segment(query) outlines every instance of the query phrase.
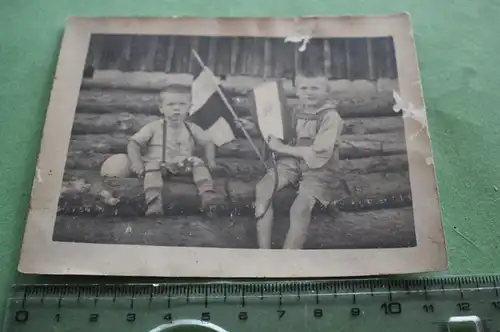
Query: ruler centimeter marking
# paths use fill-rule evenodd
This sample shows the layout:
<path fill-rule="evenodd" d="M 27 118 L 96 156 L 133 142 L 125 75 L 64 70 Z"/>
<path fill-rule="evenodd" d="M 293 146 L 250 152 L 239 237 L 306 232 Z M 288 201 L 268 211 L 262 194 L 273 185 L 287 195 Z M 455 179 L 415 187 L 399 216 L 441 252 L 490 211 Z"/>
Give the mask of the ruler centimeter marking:
<path fill-rule="evenodd" d="M 319 296 L 319 289 L 318 284 L 315 284 L 315 300 L 317 305 L 319 305 L 320 301 Z"/>
<path fill-rule="evenodd" d="M 254 292 L 257 288 L 261 294 L 275 292 L 290 293 L 307 292 L 317 287 L 321 293 L 333 288 L 333 294 L 337 295 L 341 294 L 352 293 L 353 289 L 367 289 L 374 293 L 376 288 L 382 289 L 386 289 L 385 294 L 396 289 L 408 291 L 410 285 L 406 283 L 391 282 L 374 284 L 370 282 L 367 286 L 357 282 L 346 284 L 341 284 L 334 282 L 330 285 L 326 285 L 310 282 L 316 286 L 306 285 L 298 285 L 298 282 L 291 282 L 287 284 L 280 282 L 268 284 L 259 284 L 257 281 L 256 284 L 236 284 L 228 283 L 221 286 L 215 287 L 209 284 L 184 284 L 180 285 L 174 284 L 170 285 L 168 284 L 155 286 L 133 285 L 103 285 L 111 288 L 114 292 L 115 297 L 119 294 L 145 293 L 149 294 L 152 291 L 157 290 L 157 295 L 164 295 L 165 293 L 173 290 L 175 295 L 184 295 L 191 298 L 194 288 L 198 291 L 207 289 L 211 293 L 220 293 L 221 291 L 230 289 L 232 293 L 241 293 L 243 288 L 250 289 Z M 49 289 L 51 294 L 59 293 L 63 295 L 70 294 L 76 294 L 76 298 L 81 297 L 82 292 L 83 293 L 96 295 L 103 287 L 98 285 L 58 285 L 58 288 L 50 288 L 46 285 L 32 286 L 27 286 L 19 285 L 20 289 L 28 296 L 41 298 L 45 296 Z M 463 281 L 457 280 L 456 284 L 458 291 L 466 284 L 472 285 L 468 288 L 481 289 L 477 281 L 464 283 Z M 436 284 L 419 282 L 411 287 L 415 290 L 429 286 L 435 286 Z M 448 282 L 439 283 L 442 292 L 446 292 L 445 286 L 451 284 Z M 490 280 L 491 286 L 494 290 L 497 286 L 496 280 Z M 32 290 L 36 287 L 35 291 Z"/>
<path fill-rule="evenodd" d="M 245 287 L 242 287 L 241 296 L 241 306 L 244 307 L 245 307 Z"/>
<path fill-rule="evenodd" d="M 361 316 L 367 317 L 380 327 L 386 322 L 397 322 L 418 317 L 423 325 L 414 324 L 421 330 L 425 323 L 436 327 L 433 331 L 443 331 L 449 315 L 479 315 L 487 328 L 485 332 L 500 332 L 500 304 L 497 284 L 500 277 L 455 277 L 408 280 L 382 280 L 378 279 L 358 280 L 294 281 L 176 284 L 128 285 L 21 285 L 13 287 L 13 294 L 9 301 L 6 324 L 16 327 L 15 331 L 28 331 L 29 322 L 35 321 L 42 327 L 46 324 L 70 324 L 68 311 L 77 308 L 80 315 L 88 315 L 80 324 L 90 324 L 100 320 L 105 324 L 106 317 L 124 317 L 123 322 L 119 319 L 116 324 L 145 324 L 156 319 L 168 321 L 187 317 L 204 321 L 217 321 L 229 327 L 242 322 L 246 322 L 240 331 L 247 331 L 246 327 L 256 330 L 260 321 L 255 315 L 270 315 L 265 319 L 273 319 L 272 306 L 274 302 L 276 319 L 270 326 L 263 326 L 271 331 L 281 331 L 277 324 L 291 324 L 297 326 L 305 322 L 313 325 L 338 323 Z M 353 326 L 352 331 L 361 331 L 355 327 L 358 321 L 349 321 Z M 281 325 L 283 330 L 294 331 L 289 326 Z M 409 332 L 414 327 L 406 321 Z M 42 317 L 54 317 L 49 321 L 44 321 Z M 233 307 L 238 309 L 233 317 Z M 349 316 L 342 316 L 347 311 Z M 380 316 L 388 318 L 381 320 Z"/>
<path fill-rule="evenodd" d="M 173 289 L 176 296 L 185 296 L 186 303 L 191 303 L 193 296 L 193 285 L 167 285 L 159 287 L 136 285 L 129 285 L 124 289 L 122 285 L 112 286 L 113 294 L 112 301 L 116 302 L 117 298 L 127 294 L 130 298 L 130 307 L 133 308 L 137 294 L 147 294 L 151 302 L 157 297 L 166 294 L 170 302 Z M 32 286 L 23 287 L 21 307 L 25 307 L 28 298 L 38 297 L 43 304 L 48 292 L 52 295 L 56 294 L 61 300 L 68 294 L 70 295 L 76 293 L 76 301 L 81 302 L 83 293 L 93 298 L 95 306 L 101 297 L 102 287 L 95 285 L 91 287 L 83 285 L 70 285 L 56 287 Z M 283 304 L 283 297 L 295 292 L 297 300 L 301 299 L 303 292 L 313 292 L 319 304 L 319 298 L 321 293 L 325 294 L 325 286 L 315 283 L 312 287 L 308 285 L 298 285 L 294 282 L 288 284 L 271 284 L 273 290 L 277 289 L 280 303 Z M 227 302 L 229 287 L 232 294 L 239 293 L 242 301 L 246 301 L 248 285 L 226 284 L 215 288 L 206 284 L 195 285 L 199 294 L 202 289 L 204 298 L 208 302 L 209 298 L 221 292 Z M 371 281 L 368 287 L 354 283 L 350 283 L 350 289 L 346 290 L 346 285 L 333 284 L 333 294 L 336 298 L 339 294 L 355 296 L 360 293 L 358 289 L 368 288 L 369 295 L 373 296 L 381 291 L 376 292 L 374 285 Z M 463 281 L 457 280 L 456 289 L 444 287 L 450 282 L 440 283 L 441 294 L 446 294 L 454 290 L 458 290 L 461 299 L 465 298 Z M 396 283 L 389 282 L 384 285 L 380 283 L 377 288 L 385 288 L 389 301 L 393 300 Z M 272 294 L 266 294 L 266 287 L 258 284 L 252 286 L 253 293 L 257 287 L 261 299 Z M 396 288 L 407 293 L 418 291 L 406 283 Z M 421 283 L 420 288 L 427 300 L 429 297 L 428 283 Z M 497 283 L 493 278 L 490 282 L 496 296 L 499 296 Z M 481 291 L 480 281 L 473 281 L 474 286 L 468 287 Z"/>
<path fill-rule="evenodd" d="M 171 290 L 169 286 L 168 288 L 168 301 L 167 306 L 169 310 L 171 307 Z"/>
<path fill-rule="evenodd" d="M 462 288 L 462 284 L 460 280 L 458 280 L 458 285 L 460 293 L 460 298 L 463 299 L 464 297 L 463 291 Z"/>

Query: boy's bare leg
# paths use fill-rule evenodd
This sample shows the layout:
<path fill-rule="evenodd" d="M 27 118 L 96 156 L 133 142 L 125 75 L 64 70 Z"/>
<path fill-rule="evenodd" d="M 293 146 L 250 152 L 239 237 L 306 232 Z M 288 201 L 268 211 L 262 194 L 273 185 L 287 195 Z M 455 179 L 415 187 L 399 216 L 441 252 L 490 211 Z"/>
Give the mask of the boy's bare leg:
<path fill-rule="evenodd" d="M 274 217 L 274 211 L 271 205 L 268 210 L 263 217 L 257 220 L 257 237 L 259 248 L 264 249 L 270 249 L 272 241 L 271 236 L 272 238 L 272 228 Z"/>
<path fill-rule="evenodd" d="M 163 190 L 163 179 L 160 171 L 150 171 L 145 173 L 144 182 L 144 186 L 146 209 L 146 216 L 157 215 L 164 215 L 162 194 Z"/>
<path fill-rule="evenodd" d="M 256 187 L 255 215 L 258 217 L 261 216 L 257 221 L 257 237 L 259 248 L 264 249 L 271 249 L 271 242 L 272 228 L 274 216 L 274 211 L 272 205 L 272 195 L 275 194 L 289 184 L 289 182 L 284 176 L 278 176 L 278 184 L 274 193 L 273 192 L 275 184 L 275 177 L 274 173 L 268 173 L 260 180 Z M 267 211 L 265 207 L 269 204 Z"/>
<path fill-rule="evenodd" d="M 317 200 L 313 197 L 299 192 L 299 193 L 291 207 L 290 214 L 290 227 L 286 237 L 283 249 L 302 249 L 307 237 L 308 226 L 311 220 L 311 212 Z"/>

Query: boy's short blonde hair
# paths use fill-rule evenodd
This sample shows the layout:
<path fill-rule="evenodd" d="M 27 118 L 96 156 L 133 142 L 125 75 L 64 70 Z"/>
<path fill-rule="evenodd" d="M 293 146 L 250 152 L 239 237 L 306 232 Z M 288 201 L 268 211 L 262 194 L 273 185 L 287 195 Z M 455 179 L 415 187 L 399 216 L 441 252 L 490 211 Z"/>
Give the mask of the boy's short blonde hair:
<path fill-rule="evenodd" d="M 296 86 L 297 88 L 300 83 L 300 81 L 305 79 L 310 80 L 314 80 L 323 83 L 326 88 L 327 92 L 330 92 L 331 87 L 330 86 L 328 77 L 327 77 L 323 75 L 308 75 L 300 74 L 295 77 L 295 88 Z"/>
<path fill-rule="evenodd" d="M 186 94 L 190 95 L 191 93 L 191 89 L 189 86 L 178 84 L 170 84 L 160 90 L 160 96 L 164 94 L 165 93 L 175 93 Z"/>

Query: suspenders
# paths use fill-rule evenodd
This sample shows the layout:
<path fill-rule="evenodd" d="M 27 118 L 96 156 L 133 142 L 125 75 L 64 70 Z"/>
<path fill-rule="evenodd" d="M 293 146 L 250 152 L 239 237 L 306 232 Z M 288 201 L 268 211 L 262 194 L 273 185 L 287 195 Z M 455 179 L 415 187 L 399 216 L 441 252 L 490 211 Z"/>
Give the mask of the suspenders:
<path fill-rule="evenodd" d="M 324 113 L 322 112 L 315 114 L 300 113 L 296 111 L 294 111 L 293 116 L 293 121 L 292 121 L 294 128 L 295 132 L 295 136 L 293 140 L 292 144 L 294 147 L 298 143 L 299 139 L 297 136 L 296 127 L 297 129 L 297 123 L 299 119 L 306 120 L 312 120 L 316 121 L 316 133 L 318 132 L 320 127 L 322 118 Z"/>
<path fill-rule="evenodd" d="M 165 170 L 166 162 L 166 155 L 167 133 L 167 122 L 165 118 L 163 118 L 162 121 L 162 154 L 160 164 L 160 169 L 155 169 L 147 170 L 146 172 L 163 171 Z M 196 145 L 196 140 L 194 135 L 191 129 L 185 120 L 183 123 L 185 127 L 188 131 L 189 135 L 193 140 Z"/>
<path fill-rule="evenodd" d="M 196 142 L 197 144 L 196 139 L 192 131 L 192 130 L 186 121 L 184 121 L 184 124 L 190 135 L 190 136 L 193 140 L 196 145 Z"/>
<path fill-rule="evenodd" d="M 162 166 L 166 165 L 166 153 L 167 133 L 167 123 L 166 119 L 162 119 L 162 155 L 161 164 Z M 187 130 L 189 134 L 189 135 L 193 140 L 196 145 L 196 139 L 192 131 L 192 130 L 186 121 L 183 121 L 183 124 Z"/>
<path fill-rule="evenodd" d="M 167 131 L 166 133 L 167 127 L 167 123 L 165 118 L 163 118 L 162 121 L 162 157 L 160 165 L 160 168 L 164 167 L 166 164 L 166 149 Z"/>

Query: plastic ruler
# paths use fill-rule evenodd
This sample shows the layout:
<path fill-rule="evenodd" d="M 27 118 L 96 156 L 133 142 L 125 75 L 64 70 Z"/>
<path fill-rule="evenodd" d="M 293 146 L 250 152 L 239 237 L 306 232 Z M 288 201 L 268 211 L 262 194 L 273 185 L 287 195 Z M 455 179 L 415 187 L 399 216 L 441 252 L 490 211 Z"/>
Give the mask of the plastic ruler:
<path fill-rule="evenodd" d="M 327 331 L 337 332 L 346 331 L 437 331 L 475 331 L 500 332 L 500 276 L 474 276 L 418 279 L 367 279 L 251 282 L 219 282 L 172 284 L 49 285 L 17 285 L 13 287 L 5 313 L 3 329 L 7 332 L 90 331 L 94 332 L 133 331 L 226 331 L 230 332 Z"/>

